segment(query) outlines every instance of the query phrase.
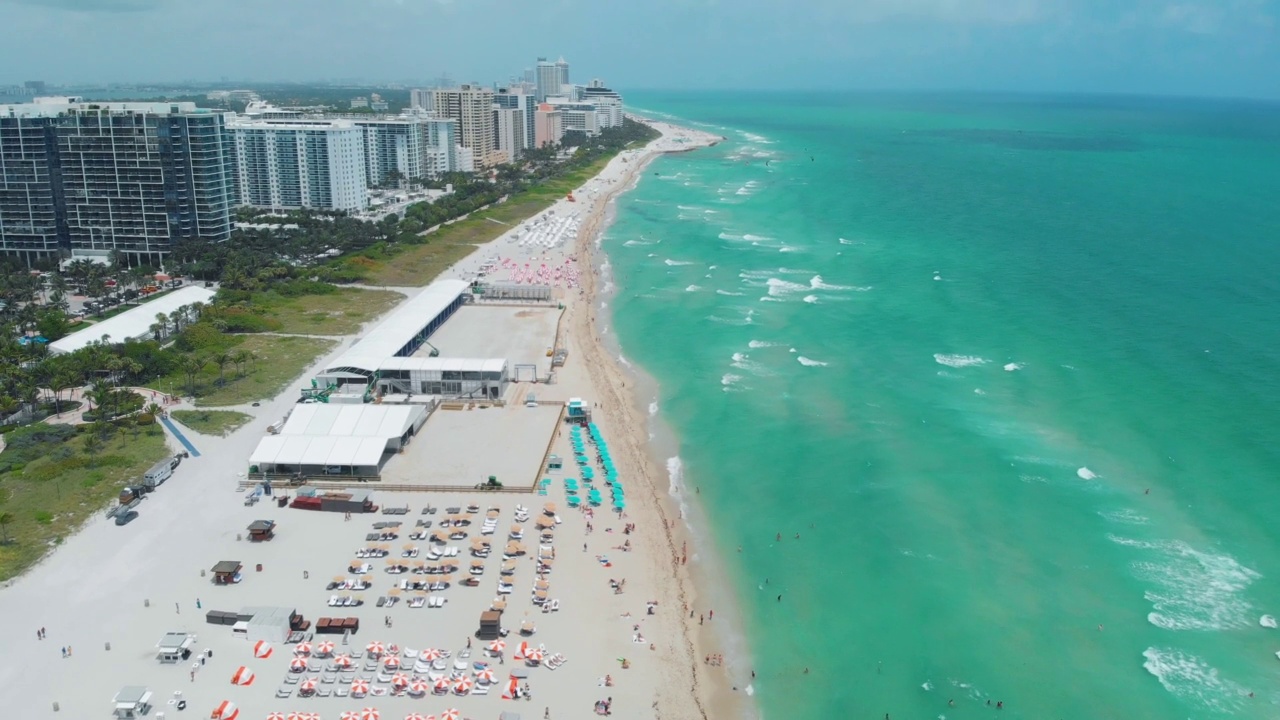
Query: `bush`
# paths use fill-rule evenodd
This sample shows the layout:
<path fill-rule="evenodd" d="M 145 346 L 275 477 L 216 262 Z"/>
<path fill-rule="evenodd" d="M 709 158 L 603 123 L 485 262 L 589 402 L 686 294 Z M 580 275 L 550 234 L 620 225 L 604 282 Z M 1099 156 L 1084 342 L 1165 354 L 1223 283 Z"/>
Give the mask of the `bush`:
<path fill-rule="evenodd" d="M 296 279 L 277 284 L 273 289 L 280 295 L 286 297 L 297 297 L 309 295 L 326 295 L 336 293 L 337 289 L 331 284 L 304 279 Z"/>
<path fill-rule="evenodd" d="M 155 423 L 156 419 L 154 415 L 149 413 L 141 413 L 135 417 L 135 421 L 138 426 L 147 426 Z"/>

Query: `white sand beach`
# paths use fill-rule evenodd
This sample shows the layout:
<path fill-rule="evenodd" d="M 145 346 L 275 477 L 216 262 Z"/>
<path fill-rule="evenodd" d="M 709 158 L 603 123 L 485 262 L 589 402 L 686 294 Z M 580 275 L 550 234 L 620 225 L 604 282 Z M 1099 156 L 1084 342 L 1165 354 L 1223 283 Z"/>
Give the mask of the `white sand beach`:
<path fill-rule="evenodd" d="M 387 492 L 370 483 L 377 505 L 410 508 L 404 515 L 309 512 L 262 502 L 249 508 L 239 487 L 254 448 L 270 424 L 287 414 L 314 373 L 350 346 L 347 338 L 277 398 L 243 409 L 254 421 L 224 439 L 184 431 L 199 452 L 139 507 L 140 517 L 123 528 L 99 517 L 56 549 L 45 561 L 0 590 L 0 625 L 9 651 L 0 678 L 11 690 L 10 710 L 18 717 L 109 718 L 114 694 L 126 685 L 150 688 L 156 713 L 178 718 L 177 700 L 186 700 L 185 714 L 206 718 L 221 701 L 232 701 L 245 719 L 301 711 L 336 720 L 344 712 L 376 707 L 384 718 L 437 715 L 455 707 L 466 718 L 496 718 L 504 710 L 526 717 L 588 717 L 598 701 L 611 699 L 611 715 L 623 718 L 727 717 L 720 672 L 704 666 L 688 610 L 696 606 L 685 567 L 680 564 L 681 528 L 665 494 L 666 474 L 648 455 L 645 425 L 624 373 L 604 349 L 589 305 L 595 286 L 588 257 L 609 205 L 656 154 L 712 145 L 719 137 L 653 122 L 665 135 L 645 148 L 621 154 L 577 194 L 473 253 L 444 275 L 473 280 L 485 267 L 496 282 L 546 281 L 567 307 L 556 327 L 570 356 L 553 384 L 513 385 L 507 396 L 536 392 L 539 400 L 587 399 L 628 491 L 623 516 L 600 506 L 591 517 L 566 505 L 565 477 L 580 477 L 571 462 L 556 473 L 539 473 L 541 451 L 503 459 L 501 437 L 456 429 L 465 414 L 489 413 L 482 421 L 507 431 L 521 424 L 522 402 L 481 410 L 439 410 L 416 443 L 449 449 L 449 469 L 462 485 L 477 482 L 498 467 L 524 485 L 540 474 L 552 479 L 546 493 Z M 411 590 L 389 609 L 375 604 L 402 581 L 432 578 L 418 573 L 389 574 L 386 558 L 371 558 L 370 589 L 346 592 L 325 589 L 336 578 L 355 578 L 348 570 L 376 522 L 402 522 L 395 539 L 383 542 L 395 560 L 411 545 L 419 554 L 402 561 L 411 568 L 425 559 L 433 543 L 407 538 L 421 519 L 438 528 L 449 507 L 478 506 L 463 539 L 450 540 L 459 561 L 448 588 L 427 594 L 445 600 L 443 607 L 410 607 Z M 253 645 L 224 625 L 206 624 L 205 612 L 267 606 L 293 608 L 313 624 L 323 617 L 359 618 L 361 627 L 344 647 L 341 635 L 315 635 L 314 642 L 334 640 L 337 652 L 360 652 L 353 679 L 370 678 L 370 695 L 352 698 L 352 677 L 327 679 L 328 658 L 316 658 L 317 672 L 291 673 L 292 645 L 276 645 L 268 658 L 254 658 Z M 451 652 L 443 673 L 475 678 L 487 662 L 498 683 L 486 694 L 397 694 L 384 665 L 366 672 L 366 647 L 372 640 L 399 647 L 402 673 L 429 677 L 412 669 L 425 648 Z M 479 618 L 500 597 L 506 601 L 503 626 L 510 632 L 500 665 L 474 637 Z M 194 633 L 196 653 L 210 650 L 202 665 L 158 663 L 155 645 L 166 632 Z M 527 554 L 514 559 L 509 593 L 499 593 L 502 556 L 519 504 L 530 510 L 522 528 Z M 476 559 L 468 551 L 491 507 L 497 511 L 496 530 L 476 588 L 462 585 Z M 540 544 L 555 558 L 541 575 L 558 610 L 545 612 L 533 602 Z M 512 657 L 521 641 L 565 658 L 563 666 L 529 666 Z M 214 586 L 211 567 L 224 559 L 244 565 L 241 583 Z M 502 699 L 511 669 L 526 670 L 531 699 Z M 277 522 L 276 539 L 250 544 L 245 527 L 259 518 Z M 530 318 L 539 328 L 521 343 L 532 349 L 553 345 L 546 319 Z M 571 459 L 567 428 L 556 427 L 553 452 Z M 553 542 L 540 542 L 535 522 L 554 515 Z M 233 685 L 232 676 L 243 665 L 256 676 L 248 686 Z M 415 473 L 404 457 L 391 460 L 388 473 Z M 362 598 L 359 607 L 332 607 L 334 595 Z M 299 697 L 303 680 L 317 679 L 317 696 Z M 527 619 L 537 630 L 526 638 L 517 632 Z M 539 441 L 545 448 L 547 423 L 538 422 Z M 542 512 L 546 502 L 557 504 L 551 516 Z M 461 659 L 471 637 L 470 658 Z"/>

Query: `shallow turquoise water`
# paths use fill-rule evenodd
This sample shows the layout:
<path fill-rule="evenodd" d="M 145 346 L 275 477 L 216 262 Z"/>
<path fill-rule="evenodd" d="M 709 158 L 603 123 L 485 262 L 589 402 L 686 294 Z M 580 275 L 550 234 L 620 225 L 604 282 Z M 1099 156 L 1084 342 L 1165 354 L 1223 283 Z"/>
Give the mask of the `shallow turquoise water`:
<path fill-rule="evenodd" d="M 1280 715 L 1280 631 L 1260 627 L 1260 615 L 1279 612 L 1280 486 L 1280 107 L 1244 103 L 944 96 L 654 95 L 627 98 L 638 106 L 717 130 L 729 139 L 715 149 L 660 159 L 618 204 L 618 219 L 604 239 L 618 293 L 609 303 L 624 354 L 657 378 L 659 415 L 677 433 L 686 491 L 696 486 L 738 598 L 750 638 L 757 701 L 770 718 L 978 718 L 998 715 L 1019 718 L 1262 718 Z"/>

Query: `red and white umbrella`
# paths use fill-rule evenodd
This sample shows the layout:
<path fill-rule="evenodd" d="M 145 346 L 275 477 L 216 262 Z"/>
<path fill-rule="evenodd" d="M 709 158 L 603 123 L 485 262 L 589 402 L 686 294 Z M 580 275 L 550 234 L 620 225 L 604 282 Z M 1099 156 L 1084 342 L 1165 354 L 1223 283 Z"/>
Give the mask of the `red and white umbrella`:
<path fill-rule="evenodd" d="M 449 678 L 441 677 L 434 682 L 434 688 L 438 691 L 443 691 L 447 692 L 451 684 Z"/>
<path fill-rule="evenodd" d="M 315 650 L 316 654 L 321 655 L 327 655 L 333 652 L 335 648 L 335 643 L 325 640 L 327 641 L 322 641 L 317 644 Z"/>
<path fill-rule="evenodd" d="M 366 707 L 361 710 L 359 714 L 360 720 L 379 720 L 380 714 L 376 708 Z"/>
<path fill-rule="evenodd" d="M 404 720 L 428 720 L 427 717 L 422 715 L 418 713 L 410 713 L 409 715 L 405 716 Z"/>
<path fill-rule="evenodd" d="M 285 713 L 276 712 L 267 714 L 266 720 L 287 720 Z"/>
<path fill-rule="evenodd" d="M 506 642 L 500 639 L 496 639 L 489 644 L 488 647 L 489 652 L 494 653 L 499 653 L 503 652 L 506 646 Z"/>
<path fill-rule="evenodd" d="M 492 670 L 486 667 L 476 672 L 475 677 L 478 683 L 479 682 L 487 684 L 493 684 L 496 680 L 496 675 Z"/>
<path fill-rule="evenodd" d="M 425 661 L 432 662 L 443 657 L 442 651 L 434 648 L 427 648 L 420 652 L 419 657 Z"/>
<path fill-rule="evenodd" d="M 304 680 L 300 683 L 299 688 L 300 691 L 314 691 L 318 683 L 317 679 L 313 677 Z"/>
<path fill-rule="evenodd" d="M 387 653 L 391 655 L 397 655 L 400 653 L 400 649 L 398 645 L 393 644 L 387 647 Z"/>
<path fill-rule="evenodd" d="M 259 640 L 254 644 L 253 653 L 254 657 L 261 659 L 269 658 L 273 651 L 272 645 L 266 641 Z"/>
<path fill-rule="evenodd" d="M 287 720 L 309 720 L 309 714 L 304 712 L 296 711 L 290 712 L 287 716 Z"/>
<path fill-rule="evenodd" d="M 384 666 L 386 669 L 393 670 L 399 668 L 400 664 L 399 659 L 393 656 L 385 657 Z"/>
<path fill-rule="evenodd" d="M 359 713 L 355 711 L 346 711 L 340 714 L 340 720 L 359 720 Z"/>
<path fill-rule="evenodd" d="M 293 651 L 295 655 L 309 655 L 312 651 L 312 647 L 311 643 L 303 641 L 295 646 Z"/>
<path fill-rule="evenodd" d="M 408 692 L 412 695 L 423 695 L 431 689 L 431 685 L 427 681 L 420 678 L 415 678 L 408 684 Z"/>
<path fill-rule="evenodd" d="M 453 686 L 453 691 L 457 694 L 464 695 L 470 692 L 474 685 L 474 681 L 470 678 L 464 676 L 456 681 Z"/>
<path fill-rule="evenodd" d="M 535 663 L 541 663 L 546 654 L 543 651 L 537 648 L 532 648 L 525 653 L 525 660 Z"/>
<path fill-rule="evenodd" d="M 237 707 L 230 701 L 222 701 L 213 711 L 210 716 L 212 720 L 234 720 L 238 717 L 239 711 Z"/>
<path fill-rule="evenodd" d="M 460 716 L 460 711 L 453 708 L 451 708 L 444 711 L 440 716 L 440 720 L 459 720 Z"/>
<path fill-rule="evenodd" d="M 391 681 L 392 685 L 397 686 L 407 686 L 410 682 L 410 678 L 407 674 L 398 672 L 392 676 Z"/>
<path fill-rule="evenodd" d="M 343 668 L 350 668 L 353 664 L 353 660 L 349 655 L 341 654 L 334 657 L 334 664 Z"/>
<path fill-rule="evenodd" d="M 368 693 L 370 689 L 370 684 L 367 680 L 361 679 L 356 679 L 352 681 L 350 690 L 353 695 L 364 695 Z"/>
<path fill-rule="evenodd" d="M 252 684 L 255 678 L 254 673 L 246 667 L 242 666 L 233 673 L 231 680 L 232 684 L 240 686 L 247 686 Z"/>
<path fill-rule="evenodd" d="M 308 666 L 306 660 L 300 657 L 295 657 L 290 662 L 290 672 L 300 673 L 305 671 Z"/>
<path fill-rule="evenodd" d="M 366 652 L 375 656 L 382 656 L 385 652 L 385 645 L 379 641 L 372 641 L 366 647 Z"/>

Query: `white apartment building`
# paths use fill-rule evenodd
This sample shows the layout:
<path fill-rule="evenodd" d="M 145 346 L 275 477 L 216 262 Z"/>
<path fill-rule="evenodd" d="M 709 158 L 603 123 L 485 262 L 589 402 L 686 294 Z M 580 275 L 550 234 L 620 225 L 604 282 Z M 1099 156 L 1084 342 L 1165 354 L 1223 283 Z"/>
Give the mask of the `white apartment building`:
<path fill-rule="evenodd" d="M 495 159 L 496 140 L 492 107 L 494 103 L 494 94 L 492 89 L 465 84 L 455 88 L 431 90 L 431 111 L 436 117 L 449 118 L 457 120 L 459 133 L 458 142 L 461 146 L 471 149 L 476 165 L 481 168 L 490 166 Z"/>
<path fill-rule="evenodd" d="M 505 155 L 505 162 L 513 162 L 519 159 L 525 146 L 525 113 L 519 108 L 505 108 L 495 105 L 493 111 L 495 118 L 495 124 L 497 140 L 497 149 Z"/>
<path fill-rule="evenodd" d="M 240 204 L 279 210 L 306 208 L 327 210 L 358 211 L 367 207 L 368 195 L 365 156 L 365 131 L 352 121 L 337 119 L 285 119 L 277 120 L 236 118 L 229 124 L 235 139 L 237 166 L 237 192 Z"/>

